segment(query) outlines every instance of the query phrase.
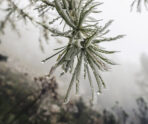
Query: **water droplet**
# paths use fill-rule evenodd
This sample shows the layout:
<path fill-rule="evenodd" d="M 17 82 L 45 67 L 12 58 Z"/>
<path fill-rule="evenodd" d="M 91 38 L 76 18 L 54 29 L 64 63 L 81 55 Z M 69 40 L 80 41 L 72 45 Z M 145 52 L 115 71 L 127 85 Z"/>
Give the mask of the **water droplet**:
<path fill-rule="evenodd" d="M 43 64 L 46 62 L 42 61 L 40 62 Z"/>
<path fill-rule="evenodd" d="M 49 80 L 50 78 L 48 74 L 46 74 L 46 79 Z"/>
<path fill-rule="evenodd" d="M 97 95 L 100 95 L 102 93 L 99 91 L 98 90 Z"/>

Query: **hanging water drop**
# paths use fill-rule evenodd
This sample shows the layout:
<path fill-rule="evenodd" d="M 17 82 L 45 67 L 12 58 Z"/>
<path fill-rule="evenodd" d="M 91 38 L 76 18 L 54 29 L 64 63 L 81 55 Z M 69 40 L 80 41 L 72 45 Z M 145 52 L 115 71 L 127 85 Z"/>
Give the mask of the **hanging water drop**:
<path fill-rule="evenodd" d="M 46 61 L 41 61 L 41 64 L 44 64 L 45 62 Z"/>
<path fill-rule="evenodd" d="M 98 90 L 97 95 L 100 95 L 102 93 L 99 91 Z"/>

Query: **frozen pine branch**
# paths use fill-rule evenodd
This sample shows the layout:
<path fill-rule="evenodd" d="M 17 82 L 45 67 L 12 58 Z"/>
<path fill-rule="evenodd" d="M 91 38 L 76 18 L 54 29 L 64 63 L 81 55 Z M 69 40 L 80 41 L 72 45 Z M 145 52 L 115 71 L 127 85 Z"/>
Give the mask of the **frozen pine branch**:
<path fill-rule="evenodd" d="M 33 24 L 38 25 L 45 31 L 45 36 L 50 33 L 52 36 L 59 37 L 65 37 L 69 41 L 67 45 L 60 48 L 56 48 L 57 52 L 51 56 L 50 56 L 42 61 L 44 63 L 53 57 L 58 55 L 57 60 L 55 64 L 51 69 L 48 76 L 51 76 L 58 67 L 62 67 L 63 71 L 64 71 L 61 75 L 68 72 L 71 73 L 72 77 L 65 97 L 65 103 L 68 102 L 72 87 L 75 85 L 76 89 L 76 93 L 79 93 L 79 87 L 80 79 L 82 76 L 83 67 L 84 69 L 84 77 L 88 76 L 92 93 L 91 101 L 94 97 L 94 89 L 92 79 L 90 72 L 92 71 L 97 83 L 98 87 L 98 93 L 102 93 L 102 88 L 106 87 L 101 74 L 102 71 L 107 71 L 110 69 L 109 65 L 115 65 L 115 63 L 108 59 L 104 54 L 112 54 L 117 51 L 109 51 L 100 47 L 100 43 L 104 42 L 113 41 L 119 39 L 123 37 L 123 35 L 119 35 L 115 37 L 106 37 L 110 30 L 107 28 L 112 24 L 113 20 L 108 21 L 107 23 L 102 26 L 99 24 L 100 19 L 97 19 L 92 16 L 94 13 L 98 15 L 101 11 L 98 10 L 99 6 L 102 4 L 96 0 L 51 0 L 53 1 L 45 0 L 30 0 L 28 4 L 24 8 L 20 7 L 18 3 L 15 2 L 15 0 L 6 0 L 7 8 L 4 9 L 6 12 L 5 20 L 13 20 L 12 14 L 18 15 L 22 20 L 27 21 L 31 21 Z M 39 14 L 38 18 L 33 17 L 29 12 L 28 14 L 28 9 L 32 9 Z M 60 29 L 55 29 L 53 26 L 55 22 L 60 24 Z M 7 21 L 0 21 L 4 23 L 0 28 L 4 30 L 4 25 L 6 25 Z M 55 17 L 52 17 L 50 13 L 54 13 Z M 76 61 L 76 65 L 74 64 Z"/>

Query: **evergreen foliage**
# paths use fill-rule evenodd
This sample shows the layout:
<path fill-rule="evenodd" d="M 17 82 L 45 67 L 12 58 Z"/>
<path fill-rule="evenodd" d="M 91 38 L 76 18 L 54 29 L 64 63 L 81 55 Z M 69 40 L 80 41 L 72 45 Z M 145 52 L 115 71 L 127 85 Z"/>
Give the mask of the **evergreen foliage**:
<path fill-rule="evenodd" d="M 64 71 L 62 74 L 69 72 L 73 74 L 65 97 L 65 103 L 68 103 L 70 93 L 75 81 L 76 89 L 76 93 L 79 93 L 79 84 L 82 71 L 82 68 L 84 68 L 84 77 L 88 76 L 92 93 L 92 101 L 94 96 L 94 89 L 90 73 L 90 69 L 92 70 L 98 86 L 98 93 L 102 93 L 101 92 L 102 87 L 105 87 L 105 84 L 100 73 L 102 71 L 109 71 L 109 65 L 114 65 L 116 64 L 104 56 L 106 54 L 112 54 L 117 51 L 109 51 L 101 47 L 99 44 L 106 41 L 113 41 L 121 38 L 125 35 L 120 35 L 109 38 L 105 36 L 111 31 L 107 28 L 112 24 L 113 20 L 108 21 L 104 26 L 101 26 L 98 20 L 92 17 L 93 14 L 97 14 L 101 12 L 97 9 L 102 3 L 95 0 L 54 0 L 50 1 L 46 0 L 29 0 L 27 6 L 20 7 L 18 2 L 15 0 L 7 0 L 5 1 L 1 1 L 1 5 L 5 3 L 7 6 L 7 8 L 1 10 L 6 12 L 5 19 L 1 23 L 0 28 L 2 33 L 4 33 L 4 29 L 8 21 L 12 26 L 14 30 L 16 27 L 14 19 L 14 15 L 17 16 L 25 21 L 30 20 L 33 24 L 41 26 L 45 39 L 49 39 L 48 38 L 49 31 L 52 36 L 59 37 L 63 37 L 68 39 L 68 44 L 60 48 L 56 49 L 58 52 L 42 61 L 43 63 L 55 56 L 58 55 L 57 61 L 55 65 L 51 69 L 48 75 L 50 77 L 56 69 L 57 67 L 61 66 Z M 32 9 L 39 14 L 37 19 L 29 13 L 28 15 L 28 9 Z M 51 26 L 59 21 L 63 30 L 56 29 Z M 57 17 L 51 17 L 52 13 Z M 76 67 L 75 63 L 76 61 Z"/>
<path fill-rule="evenodd" d="M 131 5 L 131 11 L 135 5 L 137 9 L 137 12 L 141 12 L 143 4 L 145 7 L 145 9 L 148 9 L 148 0 L 134 0 Z"/>

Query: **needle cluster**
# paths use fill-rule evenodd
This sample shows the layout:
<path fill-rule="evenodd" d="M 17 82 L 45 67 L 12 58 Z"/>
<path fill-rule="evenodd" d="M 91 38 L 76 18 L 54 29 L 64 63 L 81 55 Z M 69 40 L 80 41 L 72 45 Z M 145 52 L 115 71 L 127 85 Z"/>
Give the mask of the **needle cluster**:
<path fill-rule="evenodd" d="M 40 25 L 44 30 L 49 32 L 55 37 L 63 37 L 68 39 L 68 44 L 60 48 L 54 49 L 58 51 L 53 55 L 47 58 L 42 61 L 43 63 L 55 56 L 58 55 L 57 61 L 50 71 L 49 76 L 55 71 L 57 67 L 61 66 L 64 71 L 62 74 L 69 72 L 73 75 L 72 76 L 65 98 L 65 103 L 67 103 L 69 98 L 70 93 L 74 83 L 76 87 L 76 93 L 79 93 L 79 89 L 80 79 L 82 72 L 82 68 L 83 70 L 84 78 L 88 77 L 92 93 L 92 101 L 94 98 L 94 89 L 90 70 L 92 70 L 94 76 L 96 80 L 98 87 L 98 93 L 101 93 L 102 88 L 105 87 L 105 84 L 100 73 L 102 71 L 108 71 L 110 65 L 115 65 L 115 63 L 108 59 L 104 54 L 112 54 L 117 51 L 109 51 L 103 48 L 98 44 L 105 42 L 113 41 L 119 39 L 123 37 L 123 35 L 119 35 L 114 37 L 106 37 L 110 30 L 107 28 L 112 24 L 113 20 L 108 21 L 104 26 L 100 26 L 100 20 L 96 19 L 93 15 L 102 12 L 97 9 L 102 3 L 98 1 L 94 0 L 51 0 L 53 1 L 45 0 L 30 0 L 29 8 L 31 5 L 35 8 L 34 10 L 38 12 L 41 19 L 35 19 L 27 13 L 26 13 L 25 9 L 20 9 L 17 5 L 13 0 L 7 0 L 12 7 L 7 8 L 8 13 L 5 18 L 9 20 L 12 18 L 9 18 L 14 11 L 25 20 L 26 18 L 35 24 Z M 59 23 L 57 22 L 61 21 L 61 25 L 63 28 L 63 30 L 59 30 L 51 26 L 55 23 Z M 56 16 L 56 17 L 49 21 L 49 16 L 52 10 Z M 1 28 L 4 27 L 1 23 Z M 44 19 L 43 22 L 39 20 Z"/>

